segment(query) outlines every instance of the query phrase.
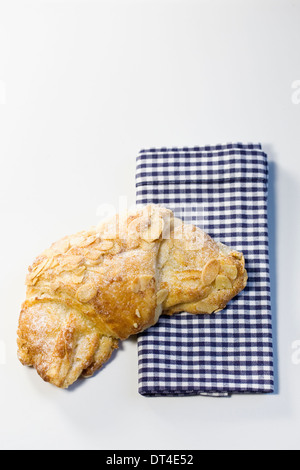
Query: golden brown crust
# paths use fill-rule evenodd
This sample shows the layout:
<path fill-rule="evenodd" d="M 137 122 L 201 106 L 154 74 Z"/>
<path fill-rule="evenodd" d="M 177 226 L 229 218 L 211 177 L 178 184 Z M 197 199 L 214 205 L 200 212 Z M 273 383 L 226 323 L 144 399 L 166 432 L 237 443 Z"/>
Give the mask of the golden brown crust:
<path fill-rule="evenodd" d="M 41 377 L 59 387 L 66 388 L 80 376 L 89 377 L 106 362 L 120 341 L 155 324 L 162 313 L 171 314 L 182 311 L 193 313 L 211 313 L 224 308 L 230 299 L 245 287 L 247 279 L 243 255 L 213 240 L 200 229 L 174 219 L 172 212 L 159 206 L 151 205 L 123 217 L 117 216 L 99 226 L 63 239 L 53 245 L 36 259 L 29 271 L 27 278 L 27 296 L 20 315 L 18 333 L 18 357 L 24 365 L 34 366 Z"/>

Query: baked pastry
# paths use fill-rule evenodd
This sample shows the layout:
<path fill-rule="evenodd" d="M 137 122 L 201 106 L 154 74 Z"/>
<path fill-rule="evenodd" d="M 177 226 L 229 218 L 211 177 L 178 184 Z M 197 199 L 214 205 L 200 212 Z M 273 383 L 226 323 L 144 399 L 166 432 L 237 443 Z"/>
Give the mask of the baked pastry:
<path fill-rule="evenodd" d="M 243 255 L 215 241 L 199 228 L 185 224 L 175 218 L 171 211 L 156 205 L 148 205 L 132 214 L 116 216 L 87 231 L 63 238 L 41 254 L 29 269 L 27 277 L 27 295 L 20 314 L 18 330 L 18 357 L 23 364 L 35 367 L 38 373 L 44 380 L 65 389 L 81 376 L 89 377 L 107 361 L 120 341 L 155 324 L 162 313 L 171 315 L 183 311 L 195 314 L 210 314 L 224 308 L 229 301 L 245 287 L 247 279 Z"/>

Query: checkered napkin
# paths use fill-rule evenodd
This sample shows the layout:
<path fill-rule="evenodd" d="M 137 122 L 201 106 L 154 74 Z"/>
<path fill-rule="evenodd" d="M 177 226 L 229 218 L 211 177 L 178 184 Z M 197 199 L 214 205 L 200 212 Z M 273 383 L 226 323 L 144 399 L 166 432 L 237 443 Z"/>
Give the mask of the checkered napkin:
<path fill-rule="evenodd" d="M 139 377 L 139 393 L 146 396 L 175 395 L 194 395 L 198 394 L 222 396 L 234 393 L 264 393 L 273 391 L 273 365 L 268 252 L 267 201 L 268 166 L 267 156 L 262 150 L 260 144 L 232 144 L 187 148 L 165 148 L 142 150 L 137 157 L 136 178 L 136 197 L 138 205 L 156 203 L 172 209 L 177 217 L 199 226 L 216 240 L 244 253 L 249 279 L 246 287 L 238 296 L 231 300 L 223 311 L 210 315 L 194 315 L 182 313 L 171 316 L 162 316 L 156 325 L 138 336 Z"/>

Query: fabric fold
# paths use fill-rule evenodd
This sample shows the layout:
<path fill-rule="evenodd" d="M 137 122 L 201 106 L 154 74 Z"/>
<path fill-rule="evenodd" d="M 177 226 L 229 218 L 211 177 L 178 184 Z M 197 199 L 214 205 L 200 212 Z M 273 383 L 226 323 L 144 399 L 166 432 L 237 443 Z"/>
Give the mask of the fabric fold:
<path fill-rule="evenodd" d="M 172 148 L 153 148 L 141 150 L 137 157 L 136 176 L 136 201 L 138 205 L 153 203 L 160 204 L 173 210 L 177 216 L 200 227 L 216 240 L 244 253 L 249 278 L 246 288 L 220 312 L 212 315 L 191 315 L 184 312 L 171 317 L 162 316 L 156 325 L 138 336 L 139 393 L 148 396 L 160 396 L 203 395 L 222 396 L 234 393 L 271 393 L 274 387 L 273 372 L 272 329 L 268 249 L 267 198 L 268 178 L 268 159 L 260 144 L 229 143 L 215 146 Z"/>

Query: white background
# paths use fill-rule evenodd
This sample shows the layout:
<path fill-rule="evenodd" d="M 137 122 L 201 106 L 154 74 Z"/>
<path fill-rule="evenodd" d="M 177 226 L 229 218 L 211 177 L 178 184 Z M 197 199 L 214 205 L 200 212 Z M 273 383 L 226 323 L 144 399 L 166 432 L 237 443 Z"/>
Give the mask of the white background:
<path fill-rule="evenodd" d="M 300 448 L 300 345 L 299 293 L 300 101 L 298 88 L 300 77 L 300 0 L 227 1 L 203 0 L 116 1 L 0 0 L 0 173 L 1 239 L 0 390 L 0 448 L 7 449 L 220 449 Z M 25 295 L 24 281 L 27 268 L 37 254 L 60 237 L 91 226 L 99 219 L 99 207 L 104 203 L 118 206 L 120 197 L 127 197 L 129 205 L 135 201 L 135 157 L 142 147 L 218 144 L 230 141 L 261 142 L 270 159 L 270 240 L 276 371 L 276 394 L 239 396 L 222 399 L 200 397 L 168 398 L 144 398 L 137 393 L 137 351 L 135 337 L 126 341 L 108 365 L 94 377 L 67 391 L 60 390 L 42 381 L 34 370 L 21 366 L 16 357 L 16 329 L 20 307 Z"/>

